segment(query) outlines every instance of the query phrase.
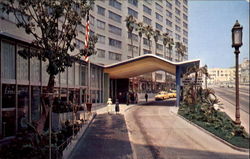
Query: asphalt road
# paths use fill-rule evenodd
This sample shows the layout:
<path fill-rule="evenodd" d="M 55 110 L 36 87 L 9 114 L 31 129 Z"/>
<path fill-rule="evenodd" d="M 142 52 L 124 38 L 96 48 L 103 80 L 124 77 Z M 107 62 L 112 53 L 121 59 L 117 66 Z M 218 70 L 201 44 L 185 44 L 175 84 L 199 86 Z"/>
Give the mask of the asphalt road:
<path fill-rule="evenodd" d="M 233 105 L 235 105 L 235 88 L 227 88 L 213 87 L 213 89 L 214 89 L 217 96 L 219 96 Z M 249 89 L 245 88 L 240 88 L 239 95 L 240 109 L 245 112 L 249 114 Z"/>
<path fill-rule="evenodd" d="M 157 102 L 151 102 L 145 105 L 141 105 L 135 106 L 125 112 L 125 117 L 128 128 L 130 139 L 134 153 L 135 159 L 204 159 L 248 159 L 249 154 L 237 151 L 222 143 L 216 139 L 207 134 L 203 132 L 199 129 L 188 123 L 170 110 L 174 108 L 170 106 L 174 105 L 174 101 L 159 101 Z"/>

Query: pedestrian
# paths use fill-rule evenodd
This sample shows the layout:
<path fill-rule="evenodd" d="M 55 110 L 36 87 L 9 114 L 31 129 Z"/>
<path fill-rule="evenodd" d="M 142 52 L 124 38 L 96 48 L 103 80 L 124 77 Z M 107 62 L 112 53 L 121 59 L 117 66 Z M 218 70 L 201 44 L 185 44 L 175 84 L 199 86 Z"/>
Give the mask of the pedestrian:
<path fill-rule="evenodd" d="M 146 103 L 148 100 L 148 95 L 149 94 L 145 93 L 145 97 Z"/>
<path fill-rule="evenodd" d="M 127 107 L 129 104 L 130 98 L 130 94 L 131 93 L 127 92 L 126 97 L 126 101 Z"/>
<path fill-rule="evenodd" d="M 135 102 L 137 105 L 138 101 L 138 93 L 136 91 L 135 96 Z"/>
<path fill-rule="evenodd" d="M 120 100 L 116 99 L 115 108 L 116 114 L 119 113 L 119 109 L 120 111 L 119 106 L 119 101 Z"/>
<path fill-rule="evenodd" d="M 111 111 L 112 102 L 111 98 L 108 98 L 107 105 L 108 103 L 107 108 L 108 115 Z"/>

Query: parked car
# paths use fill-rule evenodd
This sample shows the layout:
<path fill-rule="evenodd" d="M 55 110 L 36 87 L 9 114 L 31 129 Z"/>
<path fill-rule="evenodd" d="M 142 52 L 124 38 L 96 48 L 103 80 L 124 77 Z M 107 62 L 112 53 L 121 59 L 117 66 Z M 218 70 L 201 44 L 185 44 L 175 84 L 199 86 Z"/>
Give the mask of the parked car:
<path fill-rule="evenodd" d="M 176 90 L 170 90 L 168 93 L 168 97 L 171 98 L 176 98 Z"/>
<path fill-rule="evenodd" d="M 156 95 L 155 96 L 155 100 L 161 100 L 168 99 L 169 98 L 168 93 L 169 92 L 162 91 L 160 92 Z"/>

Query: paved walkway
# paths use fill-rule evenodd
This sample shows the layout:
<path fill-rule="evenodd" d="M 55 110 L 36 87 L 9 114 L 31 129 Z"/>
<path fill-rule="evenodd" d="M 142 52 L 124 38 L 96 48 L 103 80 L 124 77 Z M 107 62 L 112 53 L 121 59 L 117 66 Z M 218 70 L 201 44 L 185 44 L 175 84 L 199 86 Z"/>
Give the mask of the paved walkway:
<path fill-rule="evenodd" d="M 119 114 L 118 115 L 114 114 L 110 114 L 104 113 L 106 114 L 100 114 L 96 117 L 84 136 L 80 140 L 71 154 L 69 158 L 72 159 L 132 159 L 132 152 L 131 145 L 129 141 L 128 133 L 125 121 L 123 115 Z"/>

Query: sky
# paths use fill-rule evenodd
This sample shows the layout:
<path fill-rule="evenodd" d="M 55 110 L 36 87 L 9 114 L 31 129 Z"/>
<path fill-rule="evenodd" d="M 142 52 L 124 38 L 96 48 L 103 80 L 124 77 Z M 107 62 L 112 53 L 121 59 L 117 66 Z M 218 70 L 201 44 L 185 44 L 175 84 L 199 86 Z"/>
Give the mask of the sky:
<path fill-rule="evenodd" d="M 235 64 L 235 59 L 234 48 L 231 47 L 232 43 L 232 35 L 231 30 L 237 19 L 243 27 L 243 44 L 240 50 L 240 64 L 243 60 L 243 58 L 249 58 L 249 0 L 189 0 L 189 51 L 189 60 L 196 59 L 201 59 L 201 65 L 207 64 L 209 68 L 224 68 L 233 67 Z"/>

